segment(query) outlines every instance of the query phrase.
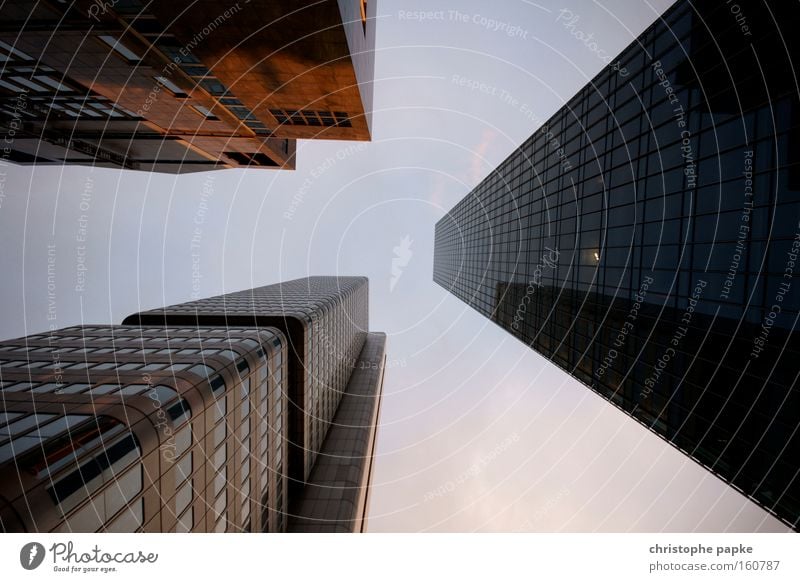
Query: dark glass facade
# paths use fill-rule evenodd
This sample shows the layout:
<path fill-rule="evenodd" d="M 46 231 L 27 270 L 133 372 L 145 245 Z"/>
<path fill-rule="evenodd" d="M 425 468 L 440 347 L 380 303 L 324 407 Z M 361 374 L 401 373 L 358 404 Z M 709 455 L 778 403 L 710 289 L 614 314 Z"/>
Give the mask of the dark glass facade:
<path fill-rule="evenodd" d="M 434 280 L 795 529 L 800 517 L 800 435 L 800 401 L 797 385 L 800 337 L 796 331 L 800 300 L 800 105 L 795 64 L 800 55 L 794 24 L 800 20 L 800 10 L 795 3 L 748 0 L 735 4 L 706 1 L 677 3 L 539 129 L 436 225 Z"/>

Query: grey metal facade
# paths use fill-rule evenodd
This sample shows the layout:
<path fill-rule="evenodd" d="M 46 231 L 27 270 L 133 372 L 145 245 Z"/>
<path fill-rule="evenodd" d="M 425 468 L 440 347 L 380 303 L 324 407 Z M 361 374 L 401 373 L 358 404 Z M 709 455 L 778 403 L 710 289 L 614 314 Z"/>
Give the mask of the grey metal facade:
<path fill-rule="evenodd" d="M 286 532 L 295 510 L 315 518 L 311 525 L 291 531 L 362 531 L 365 525 L 385 358 L 385 334 L 368 334 L 368 281 L 360 277 L 312 277 L 133 315 L 121 326 L 81 326 L 0 342 L 0 531 Z M 316 509 L 320 488 L 324 488 L 325 514 L 307 513 Z"/>
<path fill-rule="evenodd" d="M 287 443 L 284 434 L 287 347 L 285 337 L 276 329 L 216 328 L 146 328 L 111 326 L 82 326 L 0 342 L 0 371 L 2 407 L 0 414 L 0 527 L 3 531 L 108 532 L 286 532 L 288 502 L 285 466 Z"/>
<path fill-rule="evenodd" d="M 310 277 L 194 301 L 131 315 L 122 322 L 127 325 L 251 325 L 259 327 L 275 327 L 287 335 L 289 346 L 290 456 L 290 476 L 295 484 L 306 482 L 363 345 L 369 325 L 368 316 L 368 280 L 363 277 Z"/>
<path fill-rule="evenodd" d="M 434 281 L 563 369 L 795 529 L 800 518 L 800 435 L 800 400 L 797 389 L 800 336 L 796 330 L 800 301 L 800 162 L 800 105 L 795 64 L 800 56 L 796 31 L 790 29 L 800 18 L 796 3 L 748 0 L 737 3 L 738 15 L 725 2 L 677 2 L 435 225 Z"/>

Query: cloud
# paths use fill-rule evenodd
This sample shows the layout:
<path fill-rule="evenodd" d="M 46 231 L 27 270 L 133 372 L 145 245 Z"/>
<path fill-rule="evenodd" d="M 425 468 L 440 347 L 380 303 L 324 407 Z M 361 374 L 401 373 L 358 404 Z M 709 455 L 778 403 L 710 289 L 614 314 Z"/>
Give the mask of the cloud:
<path fill-rule="evenodd" d="M 497 136 L 496 132 L 487 128 L 482 131 L 481 139 L 474 151 L 470 166 L 470 178 L 473 183 L 478 183 L 484 176 L 487 171 L 490 167 L 486 160 L 486 155 L 495 140 Z"/>

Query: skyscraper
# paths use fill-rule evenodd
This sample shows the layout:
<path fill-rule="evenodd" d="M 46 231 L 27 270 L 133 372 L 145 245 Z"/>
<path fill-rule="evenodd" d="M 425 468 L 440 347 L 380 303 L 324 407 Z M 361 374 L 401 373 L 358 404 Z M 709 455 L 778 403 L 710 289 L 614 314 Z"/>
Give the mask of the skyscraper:
<path fill-rule="evenodd" d="M 210 0 L 196 1 L 188 11 L 181 3 L 138 0 L 43 2 L 15 0 L 0 5 L 0 132 L 7 138 L 2 158 L 21 164 L 73 164 L 179 173 L 236 167 L 295 168 L 296 139 L 370 140 L 375 37 L 374 20 L 375 3 L 364 0 L 327 0 L 301 5 L 284 1 L 253 0 L 222 6 Z"/>
<path fill-rule="evenodd" d="M 154 322 L 136 325 L 154 315 L 135 314 L 121 326 L 83 326 L 0 342 L 0 377 L 3 405 L 0 420 L 0 526 L 6 531 L 287 531 L 296 506 L 307 531 L 360 531 L 364 528 L 385 355 L 385 334 L 366 333 L 367 281 L 362 278 L 317 277 L 162 309 Z M 324 504 L 314 503 L 320 488 L 325 488 Z M 163 325 L 173 317 L 187 323 Z M 250 316 L 242 297 L 250 296 Z M 180 313 L 194 313 L 189 321 Z"/>
<path fill-rule="evenodd" d="M 436 224 L 433 280 L 795 529 L 800 518 L 800 450 L 797 364 L 800 348 L 796 330 L 800 301 L 797 260 L 800 249 L 800 165 L 794 155 L 800 145 L 800 106 L 794 64 L 800 56 L 797 35 L 789 28 L 800 16 L 796 3 L 745 1 L 736 3 L 678 1 Z"/>
<path fill-rule="evenodd" d="M 290 445 L 290 475 L 297 484 L 307 479 L 362 349 L 368 330 L 368 279 L 361 277 L 310 277 L 175 305 L 131 315 L 122 322 L 126 325 L 207 326 L 236 326 L 275 327 L 285 334 L 288 339 L 289 419 L 293 441 Z"/>
<path fill-rule="evenodd" d="M 222 328 L 147 328 L 85 325 L 0 343 L 3 407 L 0 466 L 3 507 L 0 514 L 5 531 L 244 531 L 283 531 L 287 498 L 284 465 L 286 442 L 280 426 L 286 414 L 286 340 L 277 330 Z"/>

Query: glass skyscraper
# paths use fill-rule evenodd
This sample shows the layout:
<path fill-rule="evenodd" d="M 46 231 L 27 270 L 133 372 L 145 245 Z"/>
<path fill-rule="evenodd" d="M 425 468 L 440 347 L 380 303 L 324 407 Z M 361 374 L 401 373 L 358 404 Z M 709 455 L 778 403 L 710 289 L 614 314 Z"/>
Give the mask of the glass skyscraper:
<path fill-rule="evenodd" d="M 318 276 L 130 316 L 122 326 L 84 326 L 58 330 L 0 343 L 0 531 L 280 532 L 285 531 L 363 531 L 365 523 L 385 356 L 385 334 L 367 332 L 367 279 Z M 175 325 L 164 320 L 186 321 Z"/>
<path fill-rule="evenodd" d="M 800 396 L 797 389 L 800 336 L 796 331 L 800 302 L 800 107 L 796 68 L 800 51 L 794 26 L 800 19 L 797 3 L 748 0 L 732 3 L 679 1 L 560 109 L 436 225 L 433 280 L 795 529 L 800 518 Z"/>

